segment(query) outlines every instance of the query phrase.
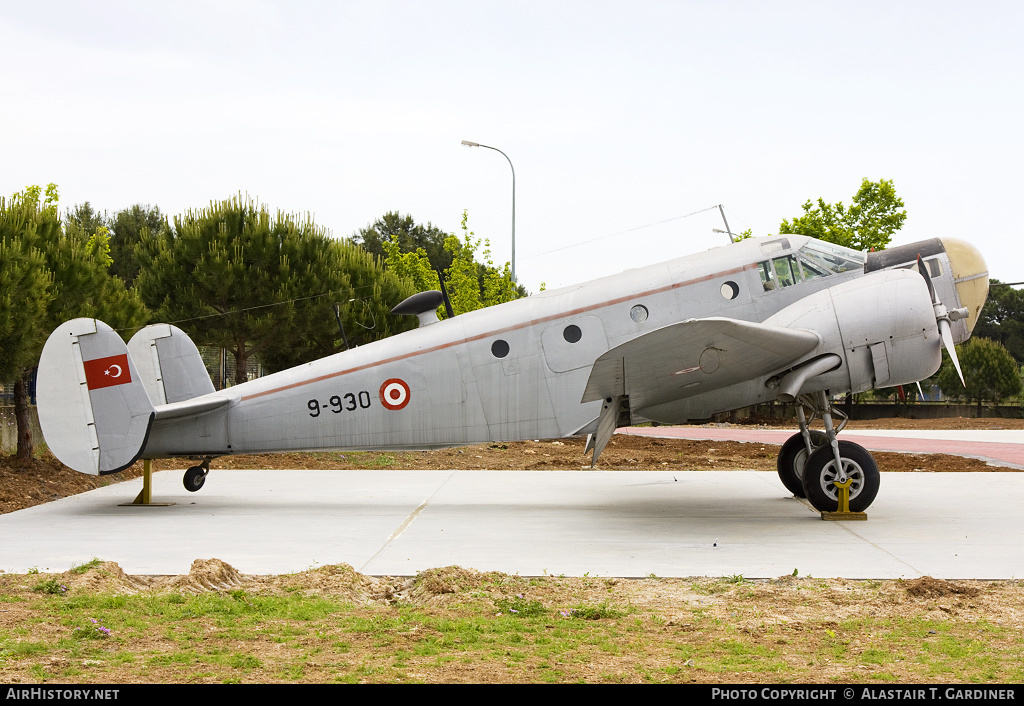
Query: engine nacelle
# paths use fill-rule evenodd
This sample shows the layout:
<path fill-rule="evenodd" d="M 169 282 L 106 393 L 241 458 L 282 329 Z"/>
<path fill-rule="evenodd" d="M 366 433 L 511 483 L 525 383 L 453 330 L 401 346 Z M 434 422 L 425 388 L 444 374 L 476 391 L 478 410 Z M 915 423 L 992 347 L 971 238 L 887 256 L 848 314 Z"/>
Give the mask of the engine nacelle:
<path fill-rule="evenodd" d="M 941 365 L 941 342 L 927 285 L 918 272 L 907 270 L 888 270 L 872 273 L 818 292 L 787 307 L 763 323 L 817 331 L 823 341 L 805 362 L 812 361 L 828 354 L 837 354 L 843 359 L 842 365 L 823 374 L 808 378 L 801 391 L 805 393 L 823 390 L 860 392 L 868 389 L 914 383 L 932 375 Z"/>

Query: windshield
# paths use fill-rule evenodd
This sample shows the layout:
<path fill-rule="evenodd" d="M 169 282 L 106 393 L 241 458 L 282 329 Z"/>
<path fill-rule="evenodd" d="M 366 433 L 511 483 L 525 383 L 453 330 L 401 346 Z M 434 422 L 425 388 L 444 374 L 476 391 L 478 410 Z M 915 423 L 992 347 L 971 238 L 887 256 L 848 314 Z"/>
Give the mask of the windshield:
<path fill-rule="evenodd" d="M 822 266 L 835 273 L 840 273 L 856 269 L 862 269 L 866 260 L 866 254 L 847 248 L 829 243 L 817 241 L 807 244 L 799 250 L 801 257 L 811 264 Z"/>
<path fill-rule="evenodd" d="M 768 291 L 839 273 L 863 268 L 866 258 L 866 254 L 843 247 L 821 242 L 813 242 L 803 247 L 796 253 L 773 258 L 759 264 L 760 275 L 764 289 Z"/>

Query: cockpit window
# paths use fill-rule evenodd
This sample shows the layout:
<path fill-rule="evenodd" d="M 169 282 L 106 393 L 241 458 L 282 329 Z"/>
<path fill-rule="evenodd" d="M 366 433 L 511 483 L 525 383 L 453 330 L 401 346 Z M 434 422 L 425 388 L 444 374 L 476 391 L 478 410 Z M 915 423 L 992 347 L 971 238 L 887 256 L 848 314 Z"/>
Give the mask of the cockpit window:
<path fill-rule="evenodd" d="M 862 269 L 866 260 L 866 254 L 843 247 L 821 242 L 814 242 L 803 247 L 795 253 L 773 258 L 771 260 L 759 263 L 759 270 L 764 290 L 768 291 L 831 275 L 857 269 Z"/>
<path fill-rule="evenodd" d="M 829 270 L 820 263 L 815 262 L 809 258 L 803 253 L 800 253 L 800 261 L 805 280 L 815 279 L 820 277 L 824 277 L 832 274 Z"/>
<path fill-rule="evenodd" d="M 835 273 L 840 273 L 857 269 L 862 269 L 866 261 L 866 254 L 844 247 L 828 243 L 817 241 L 804 246 L 799 252 L 808 262 L 822 266 Z"/>
<path fill-rule="evenodd" d="M 759 271 L 763 287 L 765 291 L 770 291 L 777 288 L 773 270 L 769 261 L 759 263 Z"/>
<path fill-rule="evenodd" d="M 801 280 L 799 267 L 793 254 L 784 257 L 774 258 L 772 261 L 777 280 L 783 287 L 793 285 Z"/>

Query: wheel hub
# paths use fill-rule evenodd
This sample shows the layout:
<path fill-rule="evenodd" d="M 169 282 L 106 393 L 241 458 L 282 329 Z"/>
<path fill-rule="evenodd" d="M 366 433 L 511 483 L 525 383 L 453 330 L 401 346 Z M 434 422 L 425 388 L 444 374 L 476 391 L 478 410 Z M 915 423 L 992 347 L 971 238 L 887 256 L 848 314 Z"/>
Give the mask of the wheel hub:
<path fill-rule="evenodd" d="M 845 473 L 846 478 L 852 481 L 849 491 L 849 496 L 851 500 L 859 494 L 864 485 L 865 479 L 865 473 L 859 464 L 852 460 L 843 457 L 843 464 L 842 468 Z M 835 485 L 838 475 L 835 461 L 831 461 L 826 465 L 821 474 L 820 479 L 821 487 L 830 498 L 838 501 L 838 491 Z"/>

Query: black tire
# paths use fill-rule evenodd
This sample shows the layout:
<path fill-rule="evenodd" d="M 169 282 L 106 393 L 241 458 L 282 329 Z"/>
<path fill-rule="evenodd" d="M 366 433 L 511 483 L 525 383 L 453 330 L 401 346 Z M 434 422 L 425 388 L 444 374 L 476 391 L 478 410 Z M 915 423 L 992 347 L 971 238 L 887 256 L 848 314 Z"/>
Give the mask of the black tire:
<path fill-rule="evenodd" d="M 850 489 L 850 510 L 854 512 L 863 512 L 870 506 L 877 494 L 880 482 L 880 476 L 876 462 L 867 450 L 854 443 L 840 440 L 839 445 L 840 456 L 847 475 L 854 479 Z M 804 470 L 803 487 L 805 496 L 814 508 L 820 511 L 835 512 L 838 508 L 838 494 L 833 482 L 835 475 L 835 459 L 830 445 L 825 445 L 813 452 L 808 460 Z"/>
<path fill-rule="evenodd" d="M 803 476 L 808 456 L 804 442 L 802 433 L 797 433 L 789 438 L 782 447 L 777 458 L 777 468 L 780 479 L 786 488 L 797 497 L 805 497 L 803 486 Z M 824 432 L 816 431 L 810 431 L 812 447 L 816 449 L 827 442 L 827 437 Z"/>
<path fill-rule="evenodd" d="M 195 492 L 201 489 L 204 485 L 207 472 L 205 469 L 199 466 L 195 466 L 188 469 L 185 473 L 183 480 L 183 484 L 186 490 L 190 492 Z"/>

